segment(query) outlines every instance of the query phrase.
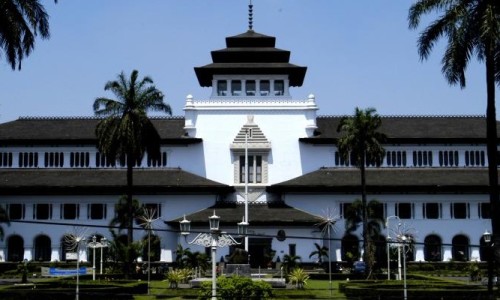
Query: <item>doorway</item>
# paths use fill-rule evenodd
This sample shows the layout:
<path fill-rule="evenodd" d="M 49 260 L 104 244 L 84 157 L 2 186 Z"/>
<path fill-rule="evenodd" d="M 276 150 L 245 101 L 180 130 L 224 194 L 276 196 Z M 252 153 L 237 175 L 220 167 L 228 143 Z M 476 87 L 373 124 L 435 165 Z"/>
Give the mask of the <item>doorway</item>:
<path fill-rule="evenodd" d="M 249 238 L 249 244 L 250 264 L 251 268 L 267 268 L 271 264 L 274 257 L 275 252 L 272 248 L 272 238 Z"/>

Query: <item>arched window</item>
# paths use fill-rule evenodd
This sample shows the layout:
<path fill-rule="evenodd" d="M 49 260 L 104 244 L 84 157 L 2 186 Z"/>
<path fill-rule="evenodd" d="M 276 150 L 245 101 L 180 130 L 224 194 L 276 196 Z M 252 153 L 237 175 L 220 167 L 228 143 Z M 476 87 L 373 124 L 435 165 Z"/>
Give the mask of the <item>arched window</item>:
<path fill-rule="evenodd" d="M 24 258 L 24 241 L 22 237 L 18 235 L 13 235 L 8 238 L 7 243 L 7 261 L 16 262 L 22 261 Z"/>
<path fill-rule="evenodd" d="M 34 260 L 41 261 L 50 261 L 51 257 L 51 241 L 49 237 L 45 235 L 40 235 L 35 238 L 35 253 Z"/>
<path fill-rule="evenodd" d="M 439 236 L 435 235 L 430 235 L 425 238 L 424 243 L 424 257 L 425 261 L 442 261 L 442 244 L 441 239 Z"/>
<path fill-rule="evenodd" d="M 353 235 L 347 235 L 342 238 L 341 253 L 341 259 L 344 261 L 348 261 L 350 262 L 358 260 L 360 256 L 359 247 L 359 241 L 357 237 Z"/>
<path fill-rule="evenodd" d="M 150 261 L 160 261 L 161 250 L 161 246 L 160 239 L 157 235 L 151 235 L 150 246 Z M 148 259 L 148 235 L 146 235 L 143 239 L 143 244 L 142 259 L 145 263 Z"/>
<path fill-rule="evenodd" d="M 469 238 L 464 235 L 456 235 L 452 240 L 452 257 L 454 260 L 461 261 L 468 261 L 469 259 Z"/>
<path fill-rule="evenodd" d="M 480 240 L 480 247 L 479 251 L 480 259 L 481 261 L 485 261 L 487 262 L 491 257 L 491 252 L 489 248 L 489 245 L 484 241 L 484 237 L 481 237 Z"/>

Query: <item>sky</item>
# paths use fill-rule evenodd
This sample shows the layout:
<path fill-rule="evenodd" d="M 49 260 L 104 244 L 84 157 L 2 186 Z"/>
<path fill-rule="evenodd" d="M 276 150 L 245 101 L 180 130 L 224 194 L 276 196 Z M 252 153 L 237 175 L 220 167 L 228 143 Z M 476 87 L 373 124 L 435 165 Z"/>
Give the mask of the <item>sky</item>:
<path fill-rule="evenodd" d="M 183 116 L 183 109 L 188 93 L 198 100 L 208 100 L 211 90 L 199 86 L 193 68 L 211 63 L 210 51 L 225 48 L 225 38 L 245 32 L 248 28 L 248 0 L 59 0 L 57 5 L 53 0 L 41 0 L 50 16 L 51 37 L 47 40 L 38 39 L 31 55 L 22 61 L 22 71 L 13 71 L 0 53 L 0 122 L 12 121 L 20 117 L 93 117 L 92 105 L 96 97 L 114 97 L 103 88 L 107 81 L 116 79 L 118 74 L 123 71 L 128 75 L 136 68 L 140 75 L 152 77 L 157 88 L 165 94 L 165 100 L 172 108 L 173 116 Z M 428 61 L 421 61 L 417 51 L 417 40 L 419 33 L 432 18 L 425 18 L 419 30 L 409 30 L 407 20 L 408 10 L 414 0 L 254 0 L 254 28 L 256 32 L 276 37 L 276 47 L 291 51 L 291 63 L 308 67 L 303 86 L 290 89 L 294 99 L 303 100 L 313 93 L 319 108 L 318 115 L 351 115 L 356 107 L 364 108 L 373 107 L 382 115 L 486 115 L 486 90 L 484 65 L 474 60 L 467 69 L 467 87 L 449 86 L 441 72 L 441 59 L 445 42 L 437 44 Z"/>

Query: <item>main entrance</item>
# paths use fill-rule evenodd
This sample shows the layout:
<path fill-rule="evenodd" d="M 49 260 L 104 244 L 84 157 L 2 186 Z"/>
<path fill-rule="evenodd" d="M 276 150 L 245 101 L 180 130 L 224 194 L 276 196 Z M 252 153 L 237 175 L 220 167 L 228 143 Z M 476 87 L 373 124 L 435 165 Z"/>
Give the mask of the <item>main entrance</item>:
<path fill-rule="evenodd" d="M 275 252 L 272 248 L 272 238 L 249 238 L 249 244 L 250 264 L 252 268 L 267 268 L 268 264 L 272 263 L 272 260 L 274 256 Z"/>

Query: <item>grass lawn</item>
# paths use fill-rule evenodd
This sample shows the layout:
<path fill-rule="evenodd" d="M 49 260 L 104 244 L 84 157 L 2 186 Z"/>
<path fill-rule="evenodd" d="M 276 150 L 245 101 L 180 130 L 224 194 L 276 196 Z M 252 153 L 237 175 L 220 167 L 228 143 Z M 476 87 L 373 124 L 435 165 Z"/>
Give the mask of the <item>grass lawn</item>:
<path fill-rule="evenodd" d="M 273 289 L 274 299 L 335 299 L 342 300 L 346 299 L 345 296 L 338 291 L 338 282 L 332 281 L 332 291 L 330 296 L 329 282 L 326 280 L 308 280 L 307 284 L 304 290 L 288 289 Z M 156 299 L 156 296 L 163 296 L 173 300 L 190 298 L 192 299 L 197 297 L 198 293 L 198 289 L 183 289 L 173 290 L 168 288 L 168 283 L 165 281 L 153 281 L 151 284 L 151 295 L 135 295 L 134 300 L 151 300 Z"/>

